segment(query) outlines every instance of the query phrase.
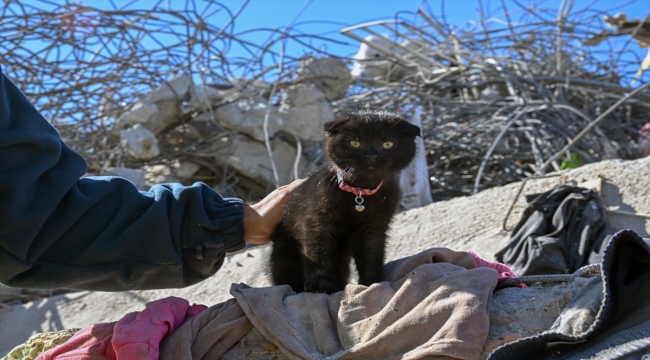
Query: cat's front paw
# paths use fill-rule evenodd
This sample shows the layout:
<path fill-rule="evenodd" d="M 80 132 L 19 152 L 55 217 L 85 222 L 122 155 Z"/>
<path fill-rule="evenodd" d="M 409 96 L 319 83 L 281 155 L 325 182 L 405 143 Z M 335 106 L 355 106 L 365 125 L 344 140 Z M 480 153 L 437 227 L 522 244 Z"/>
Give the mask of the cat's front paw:
<path fill-rule="evenodd" d="M 343 289 L 334 279 L 328 276 L 322 275 L 318 275 L 308 278 L 305 282 L 305 292 L 314 292 L 330 294 L 340 291 Z"/>

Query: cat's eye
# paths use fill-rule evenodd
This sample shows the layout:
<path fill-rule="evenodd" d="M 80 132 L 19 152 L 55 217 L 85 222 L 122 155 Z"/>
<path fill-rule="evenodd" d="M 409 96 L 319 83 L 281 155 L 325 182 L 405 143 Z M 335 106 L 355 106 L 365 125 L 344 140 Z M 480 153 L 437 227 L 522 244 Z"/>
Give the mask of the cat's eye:
<path fill-rule="evenodd" d="M 394 143 L 390 141 L 385 141 L 387 142 L 382 143 L 382 148 L 387 149 L 389 149 L 393 147 L 394 145 Z"/>
<path fill-rule="evenodd" d="M 355 148 L 359 148 L 361 145 L 362 144 L 358 141 L 353 140 L 349 142 L 351 146 Z"/>

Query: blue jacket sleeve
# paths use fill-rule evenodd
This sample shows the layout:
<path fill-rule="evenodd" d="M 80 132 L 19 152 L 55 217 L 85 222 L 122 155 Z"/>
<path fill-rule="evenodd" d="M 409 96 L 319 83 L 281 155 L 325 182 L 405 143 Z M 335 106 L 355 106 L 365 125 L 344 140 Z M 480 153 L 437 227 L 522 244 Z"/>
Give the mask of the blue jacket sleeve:
<path fill-rule="evenodd" d="M 156 185 L 148 192 L 140 192 L 127 180 L 117 177 L 80 178 L 88 170 L 85 160 L 62 141 L 57 131 L 38 112 L 0 69 L 0 282 L 10 286 L 30 288 L 66 288 L 108 291 L 184 287 L 198 282 L 214 274 L 223 263 L 225 252 L 238 250 L 244 247 L 242 221 L 244 204 L 240 199 L 223 198 L 206 185 L 199 183 L 186 187 L 179 184 Z"/>

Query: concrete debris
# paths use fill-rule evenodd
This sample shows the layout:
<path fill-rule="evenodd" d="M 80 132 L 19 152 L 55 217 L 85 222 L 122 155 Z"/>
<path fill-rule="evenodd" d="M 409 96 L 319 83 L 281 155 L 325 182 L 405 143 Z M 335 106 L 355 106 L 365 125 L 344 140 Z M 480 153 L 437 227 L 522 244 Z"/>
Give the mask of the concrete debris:
<path fill-rule="evenodd" d="M 194 109 L 207 111 L 211 108 L 208 105 L 224 98 L 225 92 L 217 89 L 211 86 L 203 84 L 205 85 L 197 85 L 190 89 L 190 98 L 187 103 L 188 107 Z"/>
<path fill-rule="evenodd" d="M 387 54 L 403 56 L 408 58 L 413 56 L 404 56 L 411 51 L 422 51 L 421 46 L 413 40 L 406 39 L 398 43 L 389 40 L 387 35 L 381 36 L 370 35 L 365 38 L 366 43 L 361 43 L 358 51 L 354 57 L 355 61 L 351 73 L 352 79 L 372 79 L 379 78 L 391 81 L 396 81 L 404 77 L 417 71 L 415 67 L 407 67 L 396 64 L 395 60 Z M 415 64 L 427 67 L 428 63 L 420 59 L 413 59 Z M 367 44 L 369 43 L 379 48 L 377 49 Z"/>
<path fill-rule="evenodd" d="M 156 134 L 160 134 L 171 124 L 177 121 L 182 114 L 181 105 L 181 101 L 170 100 L 156 102 L 144 101 L 140 101 L 135 104 L 131 110 L 126 112 L 118 118 L 112 128 L 115 133 L 137 124 L 141 124 Z"/>
<path fill-rule="evenodd" d="M 155 89 L 143 98 L 144 102 L 156 103 L 162 101 L 182 101 L 187 99 L 192 83 L 191 79 L 187 74 L 182 74 L 176 76 L 170 81 Z"/>
<path fill-rule="evenodd" d="M 175 161 L 172 166 L 173 174 L 182 179 L 191 177 L 195 174 L 201 169 L 201 165 L 197 164 L 197 163 L 185 160 Z"/>
<path fill-rule="evenodd" d="M 405 209 L 412 209 L 428 205 L 433 202 L 428 176 L 425 145 L 423 139 L 423 135 L 415 138 L 416 146 L 416 153 L 415 157 L 408 167 L 402 171 L 400 178 L 400 193 L 401 191 L 400 205 Z M 409 122 L 421 128 L 422 128 L 421 112 L 418 108 Z"/>
<path fill-rule="evenodd" d="M 160 164 L 158 165 L 145 165 L 143 168 L 145 175 L 145 182 L 146 186 L 150 188 L 152 186 L 157 184 L 174 183 L 179 183 L 182 181 L 173 175 L 172 168 L 169 166 Z"/>
<path fill-rule="evenodd" d="M 280 115 L 285 121 L 285 128 L 290 132 L 305 140 L 314 141 L 319 141 L 324 140 L 325 136 L 323 129 L 324 123 L 335 119 L 335 115 L 324 93 L 314 84 L 301 84 L 290 88 L 285 91 L 282 103 L 280 107 Z"/>
<path fill-rule="evenodd" d="M 227 129 L 247 135 L 259 141 L 265 141 L 263 125 L 267 107 L 268 100 L 260 96 L 250 98 L 244 98 L 234 103 L 223 105 L 216 109 L 215 116 L 216 120 Z M 281 129 L 283 122 L 275 107 L 271 107 L 268 120 L 268 134 L 271 138 L 275 133 Z"/>
<path fill-rule="evenodd" d="M 121 115 L 113 126 L 113 130 L 121 130 L 126 128 L 133 124 L 144 123 L 148 121 L 152 116 L 158 112 L 158 107 L 153 103 L 146 103 L 139 101 L 131 108 L 131 110 Z"/>
<path fill-rule="evenodd" d="M 319 58 L 314 58 L 310 57 L 302 61 L 297 71 L 300 80 L 312 83 L 325 94 L 326 100 L 331 101 L 344 97 L 348 89 L 352 84 L 352 78 L 349 70 L 345 63 L 341 60 L 333 57 Z"/>
<path fill-rule="evenodd" d="M 132 109 L 126 112 L 118 118 L 113 126 L 112 131 L 117 132 L 130 127 L 136 124 L 141 124 L 154 133 L 159 134 L 165 130 L 182 115 L 181 103 L 189 97 L 189 90 L 192 83 L 190 78 L 186 75 L 179 75 L 164 85 L 155 89 L 150 93 L 146 95 L 134 105 Z"/>
<path fill-rule="evenodd" d="M 192 119 L 193 122 L 208 122 L 213 121 L 213 118 L 216 122 L 216 116 L 215 112 L 205 112 L 201 114 Z M 223 105 L 219 108 L 221 108 L 225 106 L 231 105 L 233 104 L 228 104 L 227 105 Z"/>
<path fill-rule="evenodd" d="M 147 160 L 155 157 L 160 154 L 160 150 L 158 146 L 158 141 L 155 135 L 141 124 L 136 124 L 136 125 L 128 129 L 120 131 L 120 136 L 122 140 L 126 142 L 126 147 L 133 156 L 141 160 Z"/>
<path fill-rule="evenodd" d="M 251 97 L 255 97 L 260 96 L 265 98 L 269 97 L 271 91 L 272 85 L 262 80 L 258 79 L 233 78 L 228 81 L 235 87 L 230 89 L 224 94 L 226 98 L 233 95 L 242 95 Z"/>
<path fill-rule="evenodd" d="M 145 178 L 145 172 L 139 169 L 125 168 L 109 168 L 104 172 L 103 176 L 116 176 L 124 178 L 128 180 L 134 184 L 138 190 L 147 191 L 150 187 L 146 185 Z"/>
<path fill-rule="evenodd" d="M 185 123 L 176 127 L 165 134 L 164 137 L 168 144 L 186 146 L 192 143 L 195 143 L 204 137 L 200 134 L 202 134 L 196 126 L 192 124 Z M 204 130 L 203 134 L 209 134 L 211 131 L 208 129 Z"/>
<path fill-rule="evenodd" d="M 231 155 L 228 159 L 228 164 L 245 176 L 265 186 L 268 184 L 274 184 L 275 182 L 270 160 L 265 144 L 251 139 L 245 136 L 239 135 L 232 139 Z M 296 149 L 284 141 L 277 139 L 272 139 L 271 146 L 278 174 L 280 185 L 289 184 L 293 179 L 293 165 L 296 158 Z M 307 160 L 301 156 L 301 160 L 299 164 L 298 170 L 299 177 L 307 164 Z"/>

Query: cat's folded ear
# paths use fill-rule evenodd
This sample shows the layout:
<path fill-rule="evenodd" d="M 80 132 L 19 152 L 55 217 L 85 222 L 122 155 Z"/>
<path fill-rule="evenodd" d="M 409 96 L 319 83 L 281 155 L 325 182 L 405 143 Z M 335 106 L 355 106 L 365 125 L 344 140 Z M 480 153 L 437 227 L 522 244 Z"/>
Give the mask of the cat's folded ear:
<path fill-rule="evenodd" d="M 401 120 L 400 123 L 401 127 L 407 132 L 411 134 L 415 137 L 418 136 L 422 137 L 420 127 L 419 127 L 408 122 L 404 120 Z"/>
<path fill-rule="evenodd" d="M 337 129 L 338 128 L 342 125 L 350 120 L 350 118 L 346 116 L 342 116 L 333 121 L 324 123 L 324 131 L 329 134 L 331 133 L 335 133 Z"/>

